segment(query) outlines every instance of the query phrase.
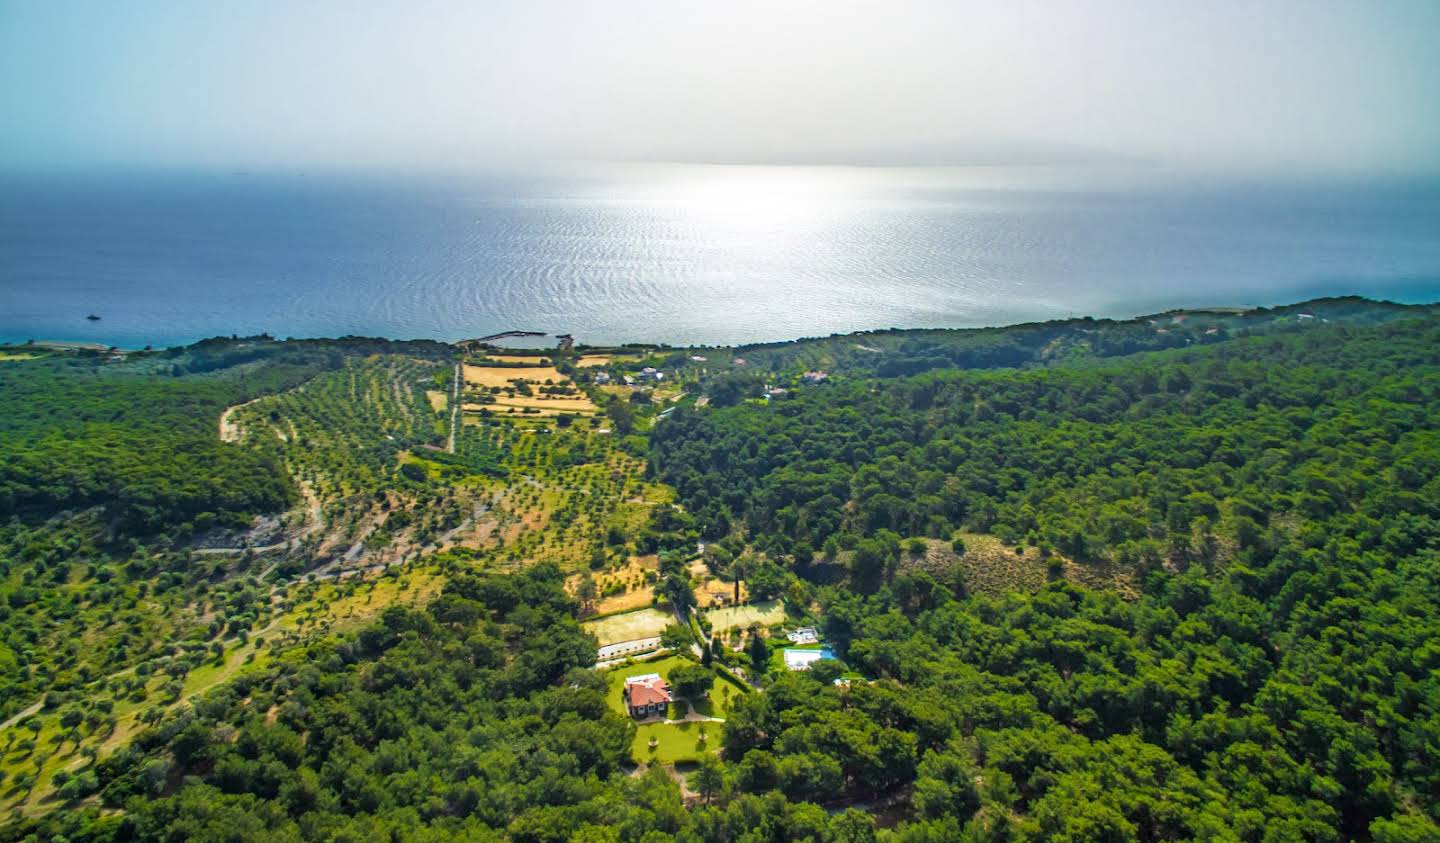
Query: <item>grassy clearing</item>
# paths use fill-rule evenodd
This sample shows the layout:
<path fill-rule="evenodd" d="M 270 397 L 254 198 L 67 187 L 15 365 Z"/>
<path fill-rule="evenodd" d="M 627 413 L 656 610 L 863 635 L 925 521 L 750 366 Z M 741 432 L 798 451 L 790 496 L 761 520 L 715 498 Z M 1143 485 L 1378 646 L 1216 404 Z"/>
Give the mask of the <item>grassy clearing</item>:
<path fill-rule="evenodd" d="M 548 355 L 508 355 L 486 354 L 484 360 L 528 366 L 548 365 L 551 359 Z"/>
<path fill-rule="evenodd" d="M 949 546 L 942 542 L 930 542 L 926 557 L 938 551 L 942 556 L 948 553 L 952 560 L 957 560 L 964 570 L 967 589 L 993 595 L 1016 589 L 1034 591 L 1042 588 L 1048 579 L 1046 562 L 1041 557 L 1037 548 L 1027 546 L 1020 554 L 993 535 L 966 533 L 959 536 L 965 545 L 965 553 L 957 558 Z"/>
<path fill-rule="evenodd" d="M 560 373 L 552 366 L 502 367 L 487 367 L 468 364 L 463 366 L 465 383 L 470 386 L 489 387 L 503 387 L 511 385 L 512 380 L 520 379 L 531 383 L 540 384 L 550 381 L 555 384 L 568 382 L 568 378 Z"/>
<path fill-rule="evenodd" d="M 768 600 L 751 604 L 710 610 L 704 614 L 715 633 L 722 633 L 734 628 L 747 628 L 757 623 L 765 627 L 785 621 L 786 614 L 780 600 Z"/>
<path fill-rule="evenodd" d="M 575 362 L 578 367 L 590 367 L 603 366 L 612 363 L 627 363 L 636 362 L 644 359 L 644 355 L 625 353 L 606 353 L 602 354 L 584 354 Z"/>
<path fill-rule="evenodd" d="M 645 608 L 584 623 L 584 627 L 594 635 L 602 646 L 637 639 L 658 636 L 665 627 L 674 622 L 673 615 L 653 608 Z M 638 671 L 642 673 L 652 671 Z"/>
<path fill-rule="evenodd" d="M 581 414 L 595 413 L 597 406 L 585 395 L 561 396 L 534 395 L 530 396 L 517 395 L 513 396 L 502 395 L 496 397 L 494 404 L 466 405 L 468 411 L 477 411 L 482 408 L 489 408 L 496 412 L 502 412 L 512 407 L 520 410 L 531 408 L 552 413 L 567 412 Z"/>
<path fill-rule="evenodd" d="M 425 394 L 428 401 L 432 409 L 438 412 L 442 412 L 446 410 L 448 406 L 448 396 L 445 392 L 436 390 L 427 390 Z"/>
<path fill-rule="evenodd" d="M 723 674 L 717 672 L 716 682 L 706 699 L 693 705 L 694 710 L 700 715 L 711 717 L 725 718 L 734 700 L 748 691 L 733 680 Z"/>
<path fill-rule="evenodd" d="M 642 724 L 638 726 L 632 745 L 632 757 L 636 762 L 668 764 L 698 762 L 705 754 L 718 752 L 722 745 L 723 724 L 702 721 L 671 724 Z M 657 744 L 652 748 L 650 742 L 653 737 Z M 700 738 L 702 734 L 707 737 L 703 742 Z"/>
<path fill-rule="evenodd" d="M 467 389 L 489 391 L 499 389 L 499 393 L 492 393 L 490 403 L 466 403 L 462 408 L 469 413 L 481 413 L 487 411 L 494 416 L 507 419 L 513 416 L 550 417 L 564 414 L 593 415 L 598 409 L 587 395 L 573 390 L 573 382 L 552 366 L 492 367 L 464 365 L 464 376 Z M 570 394 L 553 395 L 542 392 L 541 385 L 567 387 Z M 531 395 L 519 394 L 525 390 L 516 390 L 516 380 L 533 385 Z"/>
<path fill-rule="evenodd" d="M 687 722 L 673 724 L 657 723 L 639 724 L 632 745 L 632 757 L 637 763 L 678 763 L 698 761 L 704 754 L 720 750 L 723 723 Z M 619 667 L 607 672 L 608 681 L 607 704 L 618 713 L 626 715 L 622 694 L 624 679 L 631 676 L 655 673 L 665 676 L 674 668 L 691 662 L 678 656 Z M 722 678 L 718 679 L 705 707 L 712 711 L 726 711 L 730 701 L 743 692 Z M 706 735 L 706 741 L 699 740 L 702 733 Z M 656 743 L 651 747 L 652 737 Z"/>
<path fill-rule="evenodd" d="M 926 540 L 926 552 L 917 556 L 907 552 L 901 555 L 899 570 L 906 572 L 924 570 L 944 582 L 950 579 L 958 567 L 969 591 L 995 596 L 1011 591 L 1037 591 L 1048 581 L 1048 567 L 1036 548 L 1024 548 L 1019 552 L 996 537 L 988 534 L 960 533 L 957 537 L 964 543 L 965 553 L 957 555 L 948 541 Z"/>
<path fill-rule="evenodd" d="M 652 587 L 647 584 L 633 589 L 601 599 L 595 605 L 595 611 L 599 614 L 607 614 L 631 611 L 648 607 L 652 605 L 654 600 L 654 592 Z"/>
<path fill-rule="evenodd" d="M 653 599 L 653 589 L 647 579 L 647 575 L 654 576 L 653 572 L 658 569 L 658 559 L 654 554 L 645 556 L 634 556 L 627 558 L 625 566 L 592 573 L 600 597 L 594 605 L 595 613 L 606 615 L 651 606 Z M 580 577 L 577 573 L 568 584 L 573 594 L 578 587 Z"/>
<path fill-rule="evenodd" d="M 574 411 L 569 411 L 551 408 L 540 408 L 502 403 L 482 404 L 466 404 L 461 408 L 467 413 L 485 416 L 495 419 L 509 420 L 513 417 L 528 418 L 551 418 L 568 413 L 574 414 Z"/>
<path fill-rule="evenodd" d="M 702 609 L 733 604 L 736 596 L 733 581 L 726 581 L 714 575 L 704 561 L 697 559 L 691 564 L 689 569 L 695 584 L 695 591 L 698 607 Z M 743 603 L 749 599 L 749 591 L 742 580 L 738 602 Z"/>
<path fill-rule="evenodd" d="M 1017 548 L 1006 544 L 992 534 L 958 533 L 966 552 L 957 556 L 948 541 L 928 540 L 926 552 L 918 557 L 905 553 L 900 564 L 901 571 L 925 570 L 943 581 L 958 567 L 962 572 L 968 591 L 994 596 L 1017 590 L 1034 592 L 1044 587 L 1052 576 L 1050 561 L 1042 556 L 1037 548 L 1028 546 Z M 1060 562 L 1060 573 L 1064 578 L 1093 588 L 1110 589 L 1131 598 L 1139 594 L 1132 573 L 1108 564 L 1082 563 L 1056 556 Z"/>

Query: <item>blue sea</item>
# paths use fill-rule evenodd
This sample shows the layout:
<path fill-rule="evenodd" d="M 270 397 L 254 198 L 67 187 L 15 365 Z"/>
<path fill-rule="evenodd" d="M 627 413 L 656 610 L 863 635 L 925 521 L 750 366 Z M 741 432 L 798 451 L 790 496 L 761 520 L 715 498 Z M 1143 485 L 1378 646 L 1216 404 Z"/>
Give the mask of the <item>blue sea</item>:
<path fill-rule="evenodd" d="M 267 332 L 282 338 L 361 334 L 451 340 L 515 329 L 574 334 L 583 342 L 742 343 L 890 327 L 967 327 L 1083 315 L 1132 316 L 1173 307 L 1277 304 L 1314 296 L 1353 293 L 1411 302 L 1440 300 L 1440 184 L 1215 180 L 1074 169 L 777 167 L 686 165 L 574 165 L 519 175 L 426 176 L 247 173 L 12 175 L 0 177 L 0 340 L 85 340 L 129 347 L 182 344 L 210 336 Z"/>

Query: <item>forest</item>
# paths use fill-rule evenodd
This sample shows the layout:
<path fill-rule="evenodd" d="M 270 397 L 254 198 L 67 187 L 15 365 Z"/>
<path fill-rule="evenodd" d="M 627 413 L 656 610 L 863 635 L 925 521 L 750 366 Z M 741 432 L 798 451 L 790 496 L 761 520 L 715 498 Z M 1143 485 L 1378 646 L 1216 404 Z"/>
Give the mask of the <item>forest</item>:
<path fill-rule="evenodd" d="M 1255 829 L 1246 839 L 1357 839 L 1411 825 L 1427 840 L 1440 800 L 1440 689 L 1434 645 L 1440 626 L 1434 599 L 1440 560 L 1440 324 L 1433 319 L 1366 329 L 1339 327 L 1085 365 L 1022 372 L 954 373 L 820 386 L 783 400 L 677 415 L 653 434 L 652 464 L 712 537 L 739 531 L 799 572 L 843 565 L 856 591 L 829 591 L 824 624 L 850 660 L 911 687 L 930 685 L 951 670 L 1019 695 L 962 727 L 961 765 L 989 781 L 994 748 L 1025 753 L 1023 762 L 1001 770 L 1016 783 L 1012 798 L 1046 833 L 1082 839 L 1187 839 L 1206 836 L 1203 827 Z M 895 574 L 905 553 L 900 536 L 948 536 L 961 527 L 1084 564 L 1115 561 L 1144 575 L 1144 597 L 1134 604 L 1059 583 L 1031 598 L 1012 595 L 997 603 L 956 590 L 937 606 L 936 582 Z M 1144 780 L 1126 784 L 1100 769 L 1122 749 L 1171 785 L 1193 775 L 1194 801 L 1180 826 L 1145 817 Z M 742 739 L 731 720 L 726 748 L 737 753 L 787 746 L 770 726 Z M 1205 819 L 1207 793 L 1244 812 Z M 1088 761 L 1075 759 L 1096 742 L 1122 741 Z M 942 699 L 974 701 L 974 686 L 956 685 Z"/>
<path fill-rule="evenodd" d="M 217 525 L 245 526 L 253 515 L 282 510 L 296 500 L 293 484 L 268 456 L 220 441 L 215 434 L 218 416 L 225 407 L 298 385 L 324 370 L 339 368 L 346 357 L 393 349 L 435 356 L 445 347 L 435 343 L 398 343 L 365 339 L 277 342 L 267 336 L 238 341 L 215 340 L 180 349 L 138 353 L 119 365 L 103 365 L 92 356 L 54 357 L 0 368 L 0 449 L 6 457 L 0 465 L 0 518 L 18 516 L 31 522 L 63 510 L 100 505 L 118 538 L 137 539 L 159 532 L 185 532 Z"/>
<path fill-rule="evenodd" d="M 444 384 L 444 352 L 417 348 L 363 359 L 297 343 L 293 357 L 182 372 L 185 358 L 138 361 L 125 377 L 63 359 L 0 372 L 38 407 L 79 406 L 63 428 L 36 409 L 3 417 L 5 453 L 125 443 L 79 497 L 38 461 L 7 475 L 5 621 L 11 642 L 41 640 L 65 612 L 32 612 L 36 595 L 64 592 L 67 555 L 103 556 L 114 535 L 154 536 L 156 512 L 190 530 L 202 510 L 236 520 L 290 508 L 305 494 L 346 541 L 405 548 L 384 575 L 428 584 L 386 604 L 379 586 L 352 586 L 356 622 L 264 644 L 263 657 L 200 693 L 156 706 L 142 729 L 61 771 L 53 810 L 14 812 L 0 841 L 243 840 L 789 841 L 1428 841 L 1440 839 L 1440 316 L 1342 300 L 1294 307 L 1202 342 L 1131 346 L 1096 322 L 1090 351 L 993 365 L 912 350 L 973 340 L 923 331 L 859 354 L 934 363 L 854 366 L 774 395 L 735 389 L 736 374 L 709 374 L 691 387 L 714 401 L 685 400 L 626 439 L 627 453 L 598 430 L 524 431 L 486 422 L 463 429 L 455 453 L 408 451 L 444 428 L 414 383 Z M 618 712 L 584 615 L 583 581 L 626 553 L 658 556 L 655 604 L 690 619 L 663 632 L 676 682 L 703 696 L 714 675 L 745 682 L 696 763 L 636 764 L 636 724 Z M 785 669 L 775 631 L 754 626 L 712 636 L 694 608 L 694 564 L 782 603 L 788 626 L 813 626 L 833 653 L 802 672 Z M 179 447 L 226 449 L 254 492 L 229 498 L 192 494 L 157 468 L 124 474 L 166 435 Z M 98 616 L 111 603 L 134 618 L 123 640 L 132 647 L 167 630 L 147 627 L 157 571 L 118 564 L 67 611 Z M 300 567 L 269 609 L 252 572 L 231 591 L 213 568 L 210 601 L 251 617 L 318 593 Z M 72 694 L 54 708 L 60 742 L 105 730 L 104 714 Z M 264 395 L 240 414 L 250 427 L 238 443 L 213 438 L 220 409 Z M 151 509 L 110 496 L 131 475 L 152 492 Z M 1003 585 L 1007 562 L 1038 565 L 1041 581 Z M 175 418 L 127 441 L 104 425 L 141 429 L 173 405 Z M 221 477 L 234 466 L 208 458 L 195 477 Z M 816 361 L 796 358 L 774 363 L 795 376 Z M 188 572 L 165 572 L 173 603 Z M 41 690 L 52 674 L 28 673 L 23 690 Z M 64 522 L 61 507 L 91 507 Z"/>
<path fill-rule="evenodd" d="M 1327 324 L 1343 324 L 1361 327 L 1435 314 L 1436 305 L 1405 305 L 1350 296 L 1319 299 L 1273 308 L 1198 310 L 1179 310 L 1122 320 L 1086 317 L 990 328 L 958 329 L 891 329 L 739 347 L 733 351 L 747 362 L 742 375 L 782 375 L 806 369 L 825 369 L 846 374 L 892 377 L 945 369 L 986 369 L 1043 366 L 1126 356 L 1144 352 L 1219 344 L 1232 339 L 1286 332 Z"/>

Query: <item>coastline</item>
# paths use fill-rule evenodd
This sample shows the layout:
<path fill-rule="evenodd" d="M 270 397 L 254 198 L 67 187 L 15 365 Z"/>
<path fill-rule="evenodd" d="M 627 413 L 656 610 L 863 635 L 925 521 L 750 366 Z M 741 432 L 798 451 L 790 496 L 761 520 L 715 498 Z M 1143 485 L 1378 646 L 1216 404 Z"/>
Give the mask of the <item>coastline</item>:
<path fill-rule="evenodd" d="M 619 348 L 630 346 L 683 349 L 725 348 L 742 349 L 761 348 L 847 337 L 860 337 L 890 334 L 988 332 L 1040 326 L 1058 327 L 1077 323 L 1100 322 L 1122 324 L 1198 316 L 1242 318 L 1330 302 L 1356 302 L 1384 308 L 1411 309 L 1440 308 L 1440 293 L 1422 300 L 1406 301 L 1401 297 L 1379 297 L 1353 293 L 1315 297 L 1263 305 L 1225 305 L 1181 306 L 1126 316 L 1105 315 L 1098 313 L 1037 320 L 1021 320 L 999 324 L 934 326 L 928 325 L 873 327 L 825 334 L 795 335 L 783 338 L 717 343 L 686 342 L 652 338 L 615 341 L 585 338 L 583 334 L 562 331 L 504 330 L 476 338 L 455 339 L 435 336 L 403 337 L 349 332 L 314 336 L 281 336 L 270 332 L 204 336 L 173 344 L 154 342 L 143 344 L 107 345 L 91 340 L 9 340 L 0 335 L 0 348 L 17 349 L 33 348 L 59 352 L 119 352 L 127 354 L 149 349 L 155 351 L 185 348 L 204 342 L 220 340 L 243 340 L 248 337 L 267 336 L 279 341 L 327 341 L 358 338 L 400 342 L 438 342 L 460 349 L 481 344 L 493 344 L 503 349 L 507 340 L 561 337 L 573 339 L 575 348 Z M 549 350 L 554 344 L 510 345 L 513 350 Z"/>

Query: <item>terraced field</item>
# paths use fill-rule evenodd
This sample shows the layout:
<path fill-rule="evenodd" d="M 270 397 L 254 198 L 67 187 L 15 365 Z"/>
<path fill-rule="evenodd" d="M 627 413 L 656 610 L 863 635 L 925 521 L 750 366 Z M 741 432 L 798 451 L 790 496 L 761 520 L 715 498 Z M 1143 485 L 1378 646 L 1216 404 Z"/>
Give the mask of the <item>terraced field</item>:
<path fill-rule="evenodd" d="M 540 365 L 538 358 L 509 357 L 493 357 L 489 359 L 513 364 L 530 362 L 534 365 L 489 366 L 469 364 L 463 365 L 464 390 L 462 407 L 467 414 L 489 415 L 498 418 L 518 417 L 551 418 L 562 415 L 587 416 L 595 414 L 598 409 L 588 395 L 578 389 L 570 378 L 562 374 L 552 365 Z"/>

